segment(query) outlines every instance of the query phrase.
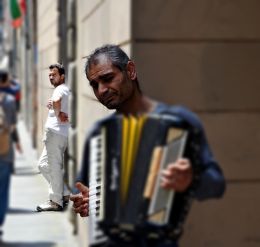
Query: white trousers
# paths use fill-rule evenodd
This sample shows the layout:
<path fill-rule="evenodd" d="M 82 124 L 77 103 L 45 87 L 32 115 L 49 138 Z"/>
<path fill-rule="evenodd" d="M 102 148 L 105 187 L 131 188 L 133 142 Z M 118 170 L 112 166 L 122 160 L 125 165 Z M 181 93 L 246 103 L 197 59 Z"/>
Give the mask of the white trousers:
<path fill-rule="evenodd" d="M 38 164 L 39 169 L 42 174 L 47 181 L 49 185 L 49 199 L 53 201 L 62 206 L 63 204 L 63 196 L 66 196 L 70 194 L 70 192 L 64 182 L 64 170 L 63 163 L 64 153 L 67 147 L 68 142 L 68 138 L 64 136 L 51 131 L 47 130 L 43 139 L 44 147 L 40 158 Z"/>

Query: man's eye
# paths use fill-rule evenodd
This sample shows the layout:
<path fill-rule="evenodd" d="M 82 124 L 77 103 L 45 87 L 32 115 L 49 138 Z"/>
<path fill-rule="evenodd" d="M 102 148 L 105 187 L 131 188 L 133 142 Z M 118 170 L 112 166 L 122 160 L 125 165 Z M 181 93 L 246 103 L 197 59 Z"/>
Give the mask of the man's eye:
<path fill-rule="evenodd" d="M 90 85 L 93 89 L 97 89 L 98 87 L 98 83 L 94 82 L 91 82 Z"/>
<path fill-rule="evenodd" d="M 113 76 L 109 76 L 102 79 L 104 80 L 102 81 L 106 82 L 110 82 L 113 78 Z"/>

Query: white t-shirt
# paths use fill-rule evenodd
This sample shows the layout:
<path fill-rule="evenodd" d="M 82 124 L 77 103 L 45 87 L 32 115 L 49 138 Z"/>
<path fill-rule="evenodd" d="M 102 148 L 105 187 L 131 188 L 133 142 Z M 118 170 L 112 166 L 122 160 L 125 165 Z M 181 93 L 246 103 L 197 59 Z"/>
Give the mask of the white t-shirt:
<path fill-rule="evenodd" d="M 63 123 L 60 122 L 53 109 L 49 109 L 47 120 L 45 124 L 45 128 L 63 136 L 68 136 L 68 131 L 70 126 L 69 122 Z M 68 106 L 69 100 L 68 100 L 70 93 L 69 88 L 63 83 L 55 88 L 52 95 L 51 99 L 54 101 L 61 99 L 61 112 L 68 114 Z"/>

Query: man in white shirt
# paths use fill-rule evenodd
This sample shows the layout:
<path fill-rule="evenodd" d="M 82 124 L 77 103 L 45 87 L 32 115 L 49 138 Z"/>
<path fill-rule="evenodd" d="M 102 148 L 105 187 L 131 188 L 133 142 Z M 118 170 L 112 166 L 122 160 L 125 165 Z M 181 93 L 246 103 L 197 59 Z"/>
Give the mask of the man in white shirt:
<path fill-rule="evenodd" d="M 49 66 L 49 78 L 50 82 L 55 88 L 51 97 L 48 102 L 47 107 L 49 110 L 47 120 L 45 124 L 45 134 L 43 139 L 44 145 L 42 153 L 38 163 L 39 169 L 49 185 L 49 199 L 47 202 L 37 206 L 37 211 L 62 211 L 69 200 L 69 196 L 70 192 L 64 183 L 63 159 L 64 153 L 67 147 L 68 141 L 69 122 L 68 119 L 68 98 L 70 93 L 69 89 L 65 84 L 65 70 L 63 65 L 57 63 Z"/>

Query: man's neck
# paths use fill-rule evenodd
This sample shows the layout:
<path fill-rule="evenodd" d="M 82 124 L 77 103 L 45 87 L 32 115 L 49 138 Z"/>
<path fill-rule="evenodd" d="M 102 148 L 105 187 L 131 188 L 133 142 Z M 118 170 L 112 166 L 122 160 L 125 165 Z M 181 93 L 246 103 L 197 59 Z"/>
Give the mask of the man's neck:
<path fill-rule="evenodd" d="M 53 85 L 54 87 L 55 88 L 65 83 L 64 80 L 63 82 L 59 83 L 61 84 Z"/>
<path fill-rule="evenodd" d="M 125 105 L 119 109 L 117 109 L 117 113 L 121 114 L 130 115 L 138 115 L 151 113 L 153 111 L 157 104 L 157 102 L 143 95 L 139 95 L 141 96 L 139 97 L 130 103 L 126 105 Z"/>

